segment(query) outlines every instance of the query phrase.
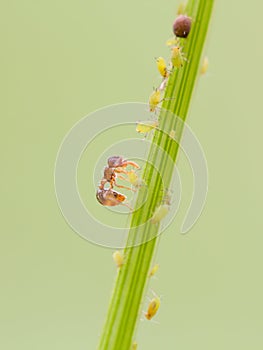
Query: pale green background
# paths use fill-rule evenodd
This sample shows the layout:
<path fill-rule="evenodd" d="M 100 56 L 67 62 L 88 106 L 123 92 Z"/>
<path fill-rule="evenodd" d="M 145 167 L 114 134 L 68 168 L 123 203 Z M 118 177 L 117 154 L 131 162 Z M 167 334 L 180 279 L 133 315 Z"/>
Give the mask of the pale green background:
<path fill-rule="evenodd" d="M 53 182 L 53 172 L 57 150 L 65 134 L 82 117 L 100 107 L 115 103 L 129 101 L 146 101 L 158 74 L 155 67 L 154 56 L 169 54 L 163 42 L 171 36 L 170 29 L 179 1 L 114 1 L 10 0 L 1 3 L 1 80 L 2 86 L 1 121 L 1 255 L 0 348 L 4 350 L 73 350 L 95 349 L 104 319 L 116 269 L 111 260 L 112 250 L 93 245 L 77 236 L 65 222 L 56 203 Z M 263 307 L 262 260 L 262 180 L 263 176 L 262 155 L 262 70 L 263 54 L 261 21 L 263 7 L 260 1 L 217 1 L 207 44 L 207 52 L 210 61 L 209 72 L 199 83 L 192 102 L 189 123 L 200 140 L 207 156 L 210 178 L 209 194 L 205 210 L 199 221 L 186 237 L 177 233 L 189 202 L 185 200 L 176 222 L 162 237 L 157 259 L 161 266 L 157 279 L 152 282 L 151 288 L 162 295 L 162 304 L 156 320 L 158 324 L 141 321 L 137 335 L 139 349 L 226 350 L 263 349 L 262 318 Z M 181 175 L 191 184 L 190 174 L 181 161 Z"/>

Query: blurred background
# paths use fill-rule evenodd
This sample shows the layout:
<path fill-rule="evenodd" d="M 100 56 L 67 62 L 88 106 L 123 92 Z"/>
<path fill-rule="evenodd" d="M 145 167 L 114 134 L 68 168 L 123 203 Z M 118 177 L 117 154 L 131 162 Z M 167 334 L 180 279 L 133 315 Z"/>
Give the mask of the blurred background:
<path fill-rule="evenodd" d="M 65 135 L 81 118 L 101 107 L 122 102 L 146 102 L 158 77 L 154 57 L 159 56 L 169 57 L 165 42 L 172 35 L 171 28 L 180 1 L 96 1 L 28 0 L 11 0 L 1 5 L 1 97 L 1 229 L 0 264 L 1 286 L 0 313 L 0 349 L 76 350 L 95 349 L 102 327 L 116 273 L 112 257 L 113 250 L 92 244 L 79 237 L 66 223 L 57 205 L 54 187 L 54 166 L 58 149 Z M 188 235 L 180 235 L 179 230 L 191 197 L 192 185 L 191 174 L 183 157 L 179 158 L 179 168 L 183 183 L 183 202 L 174 224 L 163 234 L 156 259 L 160 266 L 157 278 L 151 282 L 151 289 L 162 296 L 161 308 L 155 319 L 158 323 L 140 322 L 136 336 L 138 348 L 156 350 L 161 348 L 187 350 L 194 349 L 262 349 L 263 343 L 262 223 L 263 177 L 262 154 L 262 74 L 263 48 L 260 41 L 263 4 L 257 1 L 246 2 L 221 0 L 216 3 L 206 47 L 209 64 L 208 73 L 199 80 L 192 102 L 188 122 L 204 147 L 209 169 L 209 192 L 204 213 Z"/>

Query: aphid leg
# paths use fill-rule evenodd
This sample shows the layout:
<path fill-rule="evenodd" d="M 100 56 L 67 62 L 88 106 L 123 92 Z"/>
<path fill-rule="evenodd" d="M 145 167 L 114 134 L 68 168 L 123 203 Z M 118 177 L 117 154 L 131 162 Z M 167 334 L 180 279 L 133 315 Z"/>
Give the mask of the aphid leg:
<path fill-rule="evenodd" d="M 163 98 L 160 102 L 161 104 L 161 102 L 175 99 L 177 98 L 173 97 L 171 98 Z"/>
<path fill-rule="evenodd" d="M 162 298 L 156 294 L 153 289 L 150 289 L 150 290 L 152 294 L 155 298 Z"/>

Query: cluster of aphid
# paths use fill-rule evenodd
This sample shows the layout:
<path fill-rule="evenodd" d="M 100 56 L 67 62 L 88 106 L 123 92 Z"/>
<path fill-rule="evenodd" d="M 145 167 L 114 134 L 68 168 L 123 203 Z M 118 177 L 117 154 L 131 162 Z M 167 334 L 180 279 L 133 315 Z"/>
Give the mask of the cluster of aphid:
<path fill-rule="evenodd" d="M 146 312 L 144 312 L 144 315 L 147 320 L 151 320 L 156 314 L 160 306 L 160 297 L 158 297 L 153 291 L 154 296 L 149 302 L 148 307 Z M 113 259 L 118 269 L 119 269 L 123 266 L 125 262 L 125 258 L 124 254 L 119 251 L 115 251 L 113 254 Z M 154 276 L 156 276 L 155 275 L 159 269 L 159 264 L 155 264 L 150 270 L 148 276 L 150 278 Z"/>
<path fill-rule="evenodd" d="M 168 79 L 173 70 L 182 68 L 184 63 L 187 59 L 183 52 L 183 48 L 180 44 L 180 39 L 187 38 L 190 31 L 192 22 L 191 18 L 185 15 L 181 14 L 183 10 L 179 8 L 179 15 L 176 19 L 173 25 L 173 30 L 175 38 L 167 40 L 166 45 L 171 48 L 171 53 L 170 62 L 167 66 L 166 60 L 162 57 L 155 58 L 158 70 L 162 78 L 162 82 L 160 83 L 159 87 L 155 88 L 149 98 L 149 111 L 156 113 L 158 105 L 163 101 L 161 97 L 162 93 L 165 89 L 167 84 Z M 137 123 L 136 132 L 142 133 L 146 135 L 152 130 L 158 127 L 158 119 L 153 121 L 146 121 Z M 205 74 L 207 70 L 208 66 L 208 60 L 205 56 L 200 73 Z"/>
<path fill-rule="evenodd" d="M 171 39 L 166 42 L 166 45 L 171 48 L 171 53 L 170 62 L 167 66 L 166 60 L 162 57 L 156 58 L 157 69 L 162 77 L 162 81 L 160 85 L 151 95 L 149 99 L 149 103 L 150 111 L 155 111 L 158 105 L 161 101 L 161 93 L 165 88 L 169 77 L 171 73 L 174 69 L 180 69 L 187 60 L 184 54 L 180 45 L 180 38 L 187 38 L 191 28 L 191 18 L 185 15 L 179 15 L 176 19 L 173 25 L 173 31 L 175 35 L 175 38 Z"/>
<path fill-rule="evenodd" d="M 191 18 L 184 15 L 179 15 L 175 21 L 173 27 L 173 31 L 175 35 L 175 39 L 168 40 L 166 44 L 171 48 L 171 57 L 169 65 L 168 65 L 163 57 L 159 57 L 154 60 L 156 60 L 157 68 L 162 78 L 162 80 L 159 87 L 155 88 L 151 95 L 150 95 L 148 103 L 150 112 L 156 113 L 158 106 L 162 101 L 162 92 L 165 90 L 169 76 L 174 69 L 180 69 L 186 59 L 182 51 L 182 47 L 180 45 L 179 38 L 187 38 L 191 28 Z M 154 129 L 158 127 L 158 120 L 138 122 L 136 128 L 136 132 L 142 133 L 146 135 Z"/>
<path fill-rule="evenodd" d="M 148 304 L 147 311 L 144 311 L 143 314 L 145 318 L 145 319 L 150 320 L 156 315 L 159 309 L 161 302 L 160 296 L 156 295 L 152 290 L 153 298 L 150 299 Z M 118 269 L 122 269 L 121 268 L 125 263 L 125 257 L 123 253 L 119 251 L 115 251 L 113 254 L 113 259 Z M 159 264 L 155 264 L 150 270 L 147 277 L 152 278 L 156 274 L 159 269 Z M 134 341 L 132 345 L 132 350 L 136 350 L 138 345 L 136 341 Z"/>
<path fill-rule="evenodd" d="M 96 197 L 99 202 L 100 203 L 105 206 L 115 206 L 121 204 L 125 205 L 129 207 L 127 203 L 124 203 L 126 196 L 114 190 L 114 186 L 120 188 L 124 188 L 130 190 L 134 190 L 130 187 L 120 185 L 116 183 L 117 174 L 127 174 L 127 178 L 121 175 L 118 175 L 120 179 L 127 181 L 135 187 L 137 186 L 139 181 L 136 172 L 132 169 L 128 171 L 126 166 L 131 166 L 138 169 L 140 167 L 137 163 L 127 160 L 120 156 L 113 156 L 108 159 L 108 165 L 104 169 L 104 173 L 99 186 L 97 190 Z M 105 188 L 105 184 L 109 184 L 109 187 Z"/>

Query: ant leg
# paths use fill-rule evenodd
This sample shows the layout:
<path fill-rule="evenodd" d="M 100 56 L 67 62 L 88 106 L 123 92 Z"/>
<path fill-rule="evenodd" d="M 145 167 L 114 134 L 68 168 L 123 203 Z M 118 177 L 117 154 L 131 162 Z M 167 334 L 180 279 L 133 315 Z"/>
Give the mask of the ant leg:
<path fill-rule="evenodd" d="M 117 169 L 116 167 L 114 171 L 117 173 L 122 173 L 126 174 L 129 172 L 121 167 L 118 167 Z"/>
<path fill-rule="evenodd" d="M 121 205 L 123 205 L 127 207 L 130 211 L 131 211 L 135 210 L 127 203 L 121 203 Z"/>
<path fill-rule="evenodd" d="M 136 163 L 132 161 L 126 161 L 123 163 L 123 167 L 124 165 L 125 167 L 129 165 L 130 165 L 138 169 L 141 167 Z"/>
<path fill-rule="evenodd" d="M 119 175 L 118 178 L 124 181 L 130 182 L 129 181 L 129 180 L 123 176 L 121 175 Z M 127 171 L 126 173 L 128 173 Z"/>
<path fill-rule="evenodd" d="M 100 186 L 99 184 L 99 189 L 104 190 L 104 187 L 107 182 L 107 181 L 104 177 L 101 181 Z"/>
<path fill-rule="evenodd" d="M 123 188 L 131 191 L 136 192 L 135 190 L 129 187 L 121 185 L 118 185 L 115 181 L 115 186 L 119 188 Z"/>

